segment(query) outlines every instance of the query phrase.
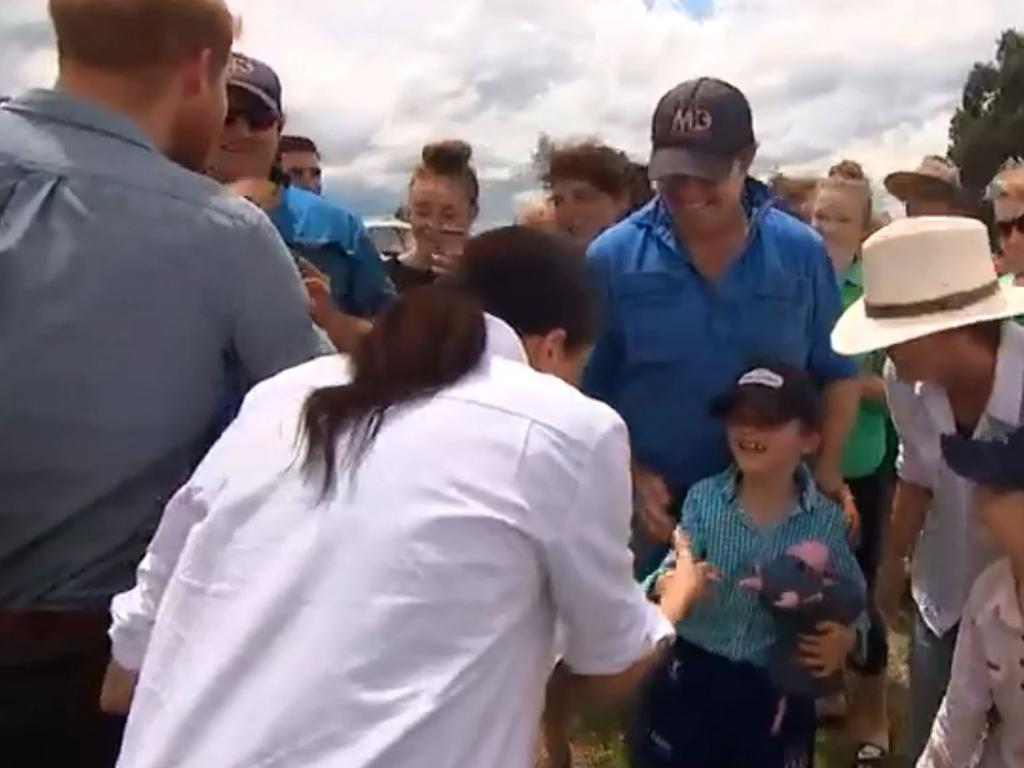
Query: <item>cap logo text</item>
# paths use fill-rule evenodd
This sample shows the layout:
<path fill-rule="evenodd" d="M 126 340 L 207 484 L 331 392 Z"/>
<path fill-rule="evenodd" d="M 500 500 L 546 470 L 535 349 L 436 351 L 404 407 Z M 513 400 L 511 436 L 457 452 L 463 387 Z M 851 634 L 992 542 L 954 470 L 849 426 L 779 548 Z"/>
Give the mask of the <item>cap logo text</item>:
<path fill-rule="evenodd" d="M 758 368 L 750 371 L 741 376 L 737 383 L 738 386 L 755 385 L 763 386 L 774 389 L 780 389 L 784 384 L 784 378 L 775 372 L 765 368 Z"/>
<path fill-rule="evenodd" d="M 255 68 L 251 60 L 246 57 L 232 52 L 229 62 L 229 75 L 239 75 L 250 74 L 254 72 Z"/>
<path fill-rule="evenodd" d="M 709 112 L 696 106 L 690 105 L 685 110 L 681 107 L 677 108 L 672 118 L 671 129 L 672 133 L 678 136 L 689 136 L 695 134 L 705 133 L 711 129 L 713 121 Z"/>

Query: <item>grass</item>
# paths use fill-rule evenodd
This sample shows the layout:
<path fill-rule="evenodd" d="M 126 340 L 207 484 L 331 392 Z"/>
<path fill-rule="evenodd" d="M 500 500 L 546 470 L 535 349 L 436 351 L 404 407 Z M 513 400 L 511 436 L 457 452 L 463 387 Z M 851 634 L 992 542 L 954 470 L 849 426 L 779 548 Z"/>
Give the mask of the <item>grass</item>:
<path fill-rule="evenodd" d="M 604 722 L 594 721 L 583 727 L 574 742 L 574 768 L 630 768 L 619 730 L 613 721 Z M 890 729 L 892 744 L 897 745 L 901 743 L 905 725 L 908 672 L 907 664 L 909 644 L 904 625 L 890 633 L 889 696 Z M 819 735 L 816 768 L 848 768 L 852 763 L 854 746 L 837 730 L 822 729 Z M 909 766 L 910 762 L 894 757 L 892 766 Z"/>

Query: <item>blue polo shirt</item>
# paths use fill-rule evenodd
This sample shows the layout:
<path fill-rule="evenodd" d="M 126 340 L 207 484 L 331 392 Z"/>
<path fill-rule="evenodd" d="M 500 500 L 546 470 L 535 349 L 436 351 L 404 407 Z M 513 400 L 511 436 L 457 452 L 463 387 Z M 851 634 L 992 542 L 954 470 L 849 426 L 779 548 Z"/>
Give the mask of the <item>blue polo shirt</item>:
<path fill-rule="evenodd" d="M 716 281 L 705 280 L 674 233 L 669 212 L 659 198 L 600 236 L 591 246 L 587 256 L 588 268 L 603 310 L 603 327 L 584 379 L 584 390 L 614 407 L 629 425 L 635 459 L 663 476 L 676 494 L 702 479 L 725 470 L 730 462 L 723 425 L 709 414 L 711 399 L 730 388 L 745 369 L 759 359 L 779 360 L 808 369 L 822 384 L 857 374 L 854 362 L 831 351 L 830 335 L 841 311 L 840 292 L 822 239 L 806 225 L 776 208 L 766 186 L 750 179 L 743 200 L 752 224 L 744 250 Z"/>
<path fill-rule="evenodd" d="M 282 238 L 294 254 L 306 258 L 330 278 L 332 295 L 337 305 L 346 312 L 363 317 L 371 317 L 381 311 L 395 295 L 381 258 L 358 217 L 342 207 L 308 191 L 289 185 L 282 190 L 280 203 L 269 215 Z"/>

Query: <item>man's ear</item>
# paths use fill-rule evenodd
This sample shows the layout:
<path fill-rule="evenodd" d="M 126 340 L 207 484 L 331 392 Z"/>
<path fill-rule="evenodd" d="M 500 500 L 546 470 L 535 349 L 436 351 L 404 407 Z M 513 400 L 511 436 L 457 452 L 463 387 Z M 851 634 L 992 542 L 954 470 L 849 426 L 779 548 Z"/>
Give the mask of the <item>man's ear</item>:
<path fill-rule="evenodd" d="M 216 82 L 211 78 L 211 74 L 215 69 L 213 62 L 213 52 L 207 48 L 188 56 L 180 66 L 180 80 L 184 95 L 189 98 L 202 93 L 204 89 L 211 87 Z"/>

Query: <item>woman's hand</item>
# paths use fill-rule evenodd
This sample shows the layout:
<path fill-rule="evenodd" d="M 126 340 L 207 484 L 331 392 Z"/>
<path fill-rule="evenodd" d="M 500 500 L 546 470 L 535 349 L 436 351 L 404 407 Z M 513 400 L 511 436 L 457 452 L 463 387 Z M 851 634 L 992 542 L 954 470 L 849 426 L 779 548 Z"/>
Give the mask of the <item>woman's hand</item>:
<path fill-rule="evenodd" d="M 822 622 L 816 626 L 817 634 L 800 636 L 798 644 L 799 651 L 798 660 L 816 676 L 823 679 L 845 668 L 846 660 L 856 645 L 856 633 L 852 626 L 846 626 L 833 622 Z"/>
<path fill-rule="evenodd" d="M 696 560 L 693 555 L 688 538 L 678 530 L 673 533 L 673 542 L 676 558 L 674 567 L 658 578 L 659 605 L 666 617 L 674 624 L 684 619 L 694 605 L 708 594 L 713 583 L 718 581 L 719 577 L 717 570 L 705 562 Z"/>

